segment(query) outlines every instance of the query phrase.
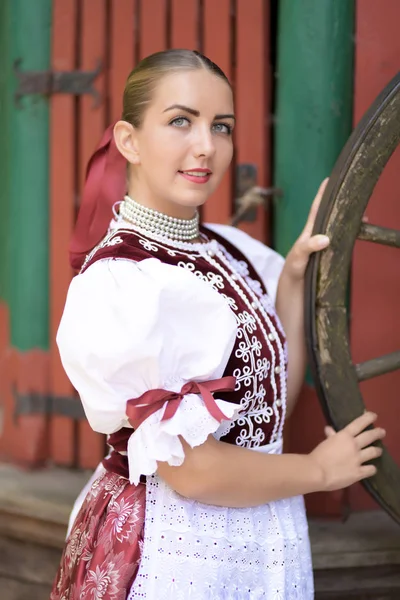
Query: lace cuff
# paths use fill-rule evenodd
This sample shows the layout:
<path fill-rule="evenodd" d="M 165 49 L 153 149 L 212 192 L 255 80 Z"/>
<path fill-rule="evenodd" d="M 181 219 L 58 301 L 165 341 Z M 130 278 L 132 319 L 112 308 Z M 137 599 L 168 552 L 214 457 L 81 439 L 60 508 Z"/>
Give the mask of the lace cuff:
<path fill-rule="evenodd" d="M 212 382 L 208 382 L 201 384 L 190 383 L 185 385 L 180 392 L 160 390 L 152 390 L 138 399 L 127 403 L 127 414 L 132 426 L 138 426 L 129 438 L 127 450 L 129 469 L 129 479 L 132 484 L 137 485 L 141 475 L 151 475 L 157 471 L 157 461 L 167 462 L 172 466 L 179 466 L 183 463 L 185 455 L 179 435 L 193 448 L 205 442 L 208 436 L 216 432 L 220 426 L 221 422 L 232 420 L 240 409 L 238 405 L 221 400 L 215 399 L 211 396 L 211 391 L 220 391 L 231 388 L 235 378 L 224 378 Z M 198 393 L 189 393 L 198 387 Z M 138 411 L 145 417 L 143 420 Z"/>

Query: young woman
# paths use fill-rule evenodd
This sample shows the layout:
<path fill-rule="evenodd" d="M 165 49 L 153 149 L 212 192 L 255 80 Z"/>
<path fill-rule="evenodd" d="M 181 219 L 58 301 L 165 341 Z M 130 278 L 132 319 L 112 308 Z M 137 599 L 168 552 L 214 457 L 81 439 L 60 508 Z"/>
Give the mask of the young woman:
<path fill-rule="evenodd" d="M 310 235 L 323 187 L 319 191 L 302 234 L 284 261 L 280 256 L 235 228 L 199 225 L 198 210 L 215 191 L 232 158 L 232 132 L 235 121 L 231 87 L 222 70 L 198 52 L 173 50 L 149 56 L 129 75 L 124 94 L 122 119 L 106 135 L 90 162 L 84 196 L 71 249 L 72 265 L 81 271 L 72 281 L 57 338 L 65 370 L 79 393 L 92 429 L 109 435 L 110 450 L 82 504 L 68 538 L 51 596 L 51 600 L 121 600 L 138 598 L 182 600 L 229 599 L 308 600 L 313 598 L 313 578 L 303 494 L 342 488 L 376 473 L 375 465 L 364 464 L 382 453 L 373 443 L 384 436 L 384 430 L 369 428 L 376 416 L 366 412 L 338 434 L 327 427 L 327 438 L 308 455 L 281 454 L 285 416 L 292 410 L 303 379 L 305 363 L 303 331 L 303 278 L 309 255 L 328 246 L 328 238 Z"/>

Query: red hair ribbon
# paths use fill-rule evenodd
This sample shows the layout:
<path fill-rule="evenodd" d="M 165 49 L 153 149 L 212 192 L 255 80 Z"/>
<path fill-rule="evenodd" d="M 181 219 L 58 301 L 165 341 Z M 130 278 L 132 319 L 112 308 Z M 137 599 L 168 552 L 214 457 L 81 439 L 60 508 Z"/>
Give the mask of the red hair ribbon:
<path fill-rule="evenodd" d="M 213 392 L 227 392 L 235 390 L 236 378 L 232 376 L 228 376 L 222 378 L 205 382 L 188 382 L 182 387 L 181 392 L 176 392 L 160 389 L 154 389 L 146 392 L 137 399 L 132 399 L 127 402 L 127 408 L 126 413 L 130 423 L 136 430 L 142 424 L 145 419 L 163 407 L 164 403 L 168 402 L 163 415 L 162 421 L 172 418 L 175 414 L 179 406 L 185 395 L 190 394 L 200 394 L 209 412 L 214 418 L 220 422 L 229 419 L 219 408 L 215 400 L 212 395 Z"/>
<path fill-rule="evenodd" d="M 110 125 L 106 130 L 98 147 L 93 154 L 89 161 L 86 172 L 86 179 L 82 196 L 81 204 L 76 224 L 70 244 L 70 263 L 73 268 L 79 270 L 88 252 L 95 247 L 106 233 L 112 217 L 112 208 L 115 203 L 122 200 L 126 192 L 126 160 L 119 151 L 116 146 L 113 133 L 114 125 Z"/>

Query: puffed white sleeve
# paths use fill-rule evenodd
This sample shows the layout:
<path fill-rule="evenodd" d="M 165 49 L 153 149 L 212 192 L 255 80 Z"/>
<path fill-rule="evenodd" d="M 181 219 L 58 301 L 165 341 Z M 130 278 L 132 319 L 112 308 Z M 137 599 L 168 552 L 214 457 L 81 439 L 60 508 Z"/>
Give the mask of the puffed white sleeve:
<path fill-rule="evenodd" d="M 238 228 L 227 225 L 219 224 L 207 224 L 205 226 L 223 237 L 239 249 L 249 261 L 255 269 L 263 282 L 273 303 L 275 303 L 279 278 L 283 268 L 285 260 L 281 255 L 261 242 L 257 240 Z"/>
<path fill-rule="evenodd" d="M 153 257 L 137 263 L 122 259 L 104 259 L 96 262 L 71 282 L 63 314 L 57 335 L 57 343 L 64 368 L 71 382 L 79 394 L 89 423 L 95 431 L 109 435 L 123 427 L 132 427 L 127 414 L 127 402 L 153 390 L 168 390 L 178 393 L 188 382 L 208 382 L 222 377 L 233 347 L 236 335 L 236 322 L 233 314 L 223 298 L 212 288 L 185 269 L 165 264 Z M 183 463 L 184 453 L 179 437 L 183 437 L 192 447 L 202 444 L 208 436 L 218 430 L 221 421 L 210 413 L 200 393 L 186 393 L 174 415 L 166 420 L 162 419 L 168 403 L 146 418 L 132 433 L 127 444 L 130 483 L 138 484 L 140 475 L 150 475 L 156 471 L 158 460 L 177 466 Z M 238 405 L 218 399 L 216 394 L 215 403 L 228 421 L 237 415 Z"/>

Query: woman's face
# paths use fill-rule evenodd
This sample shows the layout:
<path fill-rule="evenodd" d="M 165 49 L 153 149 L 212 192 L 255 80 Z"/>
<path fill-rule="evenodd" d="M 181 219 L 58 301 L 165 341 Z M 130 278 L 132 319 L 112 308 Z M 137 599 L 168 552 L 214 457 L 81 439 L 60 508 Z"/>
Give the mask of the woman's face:
<path fill-rule="evenodd" d="M 220 182 L 231 161 L 233 151 L 232 132 L 234 124 L 232 92 L 228 84 L 220 78 L 203 69 L 178 72 L 162 78 L 153 95 L 152 101 L 145 113 L 143 123 L 139 130 L 133 130 L 133 143 L 136 153 L 131 171 L 129 194 L 136 200 L 173 216 L 187 218 L 193 215 L 195 207 L 201 206 L 213 192 Z"/>

